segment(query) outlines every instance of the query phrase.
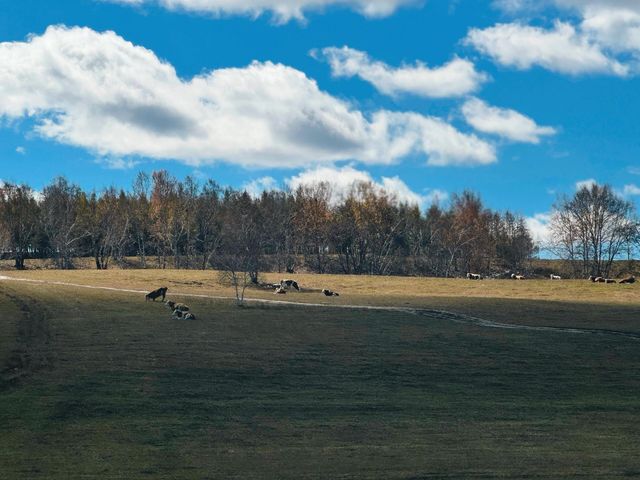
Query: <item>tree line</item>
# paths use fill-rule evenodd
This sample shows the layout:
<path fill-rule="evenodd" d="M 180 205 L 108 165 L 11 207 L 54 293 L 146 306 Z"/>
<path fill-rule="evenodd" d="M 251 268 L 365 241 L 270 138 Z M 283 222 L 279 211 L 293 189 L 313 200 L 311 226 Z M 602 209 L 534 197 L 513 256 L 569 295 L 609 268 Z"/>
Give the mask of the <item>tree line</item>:
<path fill-rule="evenodd" d="M 446 206 L 435 204 L 423 212 L 416 206 L 400 202 L 391 194 L 370 183 L 357 183 L 344 198 L 336 199 L 328 183 L 300 187 L 292 191 L 265 191 L 257 198 L 240 189 L 223 188 L 211 180 L 201 183 L 190 177 L 180 180 L 161 169 L 150 175 L 140 173 L 130 190 L 108 188 L 99 193 L 87 192 L 63 178 L 56 178 L 37 195 L 28 185 L 0 184 L 0 246 L 4 256 L 12 258 L 17 269 L 23 269 L 27 258 L 51 258 L 57 268 L 72 269 L 77 257 L 92 257 L 96 269 L 106 269 L 114 262 L 123 267 L 213 269 L 245 272 L 256 282 L 260 271 L 293 272 L 303 270 L 321 273 L 457 276 L 470 271 L 488 274 L 526 269 L 537 248 L 522 217 L 510 212 L 497 212 L 485 207 L 478 195 L 468 191 L 453 196 Z M 565 246 L 576 255 L 576 247 Z"/>

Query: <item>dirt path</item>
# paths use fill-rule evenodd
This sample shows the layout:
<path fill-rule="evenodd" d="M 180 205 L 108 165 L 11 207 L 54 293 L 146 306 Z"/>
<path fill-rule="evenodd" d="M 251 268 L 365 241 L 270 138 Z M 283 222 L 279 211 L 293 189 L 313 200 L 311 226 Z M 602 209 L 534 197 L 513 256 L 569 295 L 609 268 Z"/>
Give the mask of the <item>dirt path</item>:
<path fill-rule="evenodd" d="M 23 378 L 29 376 L 38 371 L 51 366 L 52 362 L 52 352 L 50 347 L 51 333 L 49 329 L 45 307 L 31 297 L 19 296 L 6 290 L 3 294 L 17 306 L 22 316 L 17 322 L 16 344 L 5 365 L 0 366 L 0 390 L 10 387 Z"/>
<path fill-rule="evenodd" d="M 563 327 L 522 325 L 497 322 L 468 315 L 439 310 L 404 307 L 357 305 L 334 305 L 322 303 L 301 302 L 250 298 L 244 298 L 247 303 L 261 303 L 266 304 L 356 310 L 369 310 L 397 312 L 423 316 L 434 319 L 488 328 L 545 332 L 553 332 L 569 334 L 584 334 L 622 337 L 640 341 L 640 334 L 636 333 L 613 330 Z M 53 285 L 102 290 L 111 291 L 142 294 L 148 293 L 147 291 L 101 286 L 94 286 L 63 282 L 27 279 L 4 276 L 0 275 L 0 281 L 23 282 L 37 284 Z M 230 296 L 221 296 L 189 293 L 171 292 L 175 296 L 209 299 L 222 300 L 236 300 Z"/>

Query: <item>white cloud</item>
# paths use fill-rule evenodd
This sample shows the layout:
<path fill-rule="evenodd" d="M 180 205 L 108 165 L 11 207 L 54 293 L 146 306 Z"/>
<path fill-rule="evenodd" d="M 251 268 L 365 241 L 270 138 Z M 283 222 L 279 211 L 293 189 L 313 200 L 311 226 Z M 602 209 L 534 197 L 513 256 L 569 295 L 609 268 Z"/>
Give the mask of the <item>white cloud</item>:
<path fill-rule="evenodd" d="M 598 48 L 609 50 L 615 54 L 626 52 L 638 56 L 640 52 L 640 2 L 635 0 L 513 0 L 495 0 L 494 5 L 508 13 L 515 14 L 539 10 L 545 7 L 554 6 L 559 8 L 562 13 L 576 13 L 581 19 L 578 27 L 583 38 L 598 46 Z"/>
<path fill-rule="evenodd" d="M 542 246 L 550 244 L 551 238 L 550 221 L 551 223 L 551 214 L 547 213 L 539 213 L 525 219 L 525 223 L 535 243 Z"/>
<path fill-rule="evenodd" d="M 504 109 L 491 106 L 477 98 L 473 98 L 466 101 L 462 108 L 462 112 L 466 120 L 472 127 L 481 132 L 500 136 L 514 141 L 538 144 L 542 136 L 554 135 L 556 131 L 554 128 L 546 126 L 539 126 L 530 118 L 516 111 L 509 109 Z"/>
<path fill-rule="evenodd" d="M 420 4 L 420 0 L 102 0 L 117 3 L 140 6 L 145 4 L 158 5 L 173 11 L 182 10 L 215 16 L 238 15 L 257 17 L 267 12 L 271 13 L 277 23 L 285 23 L 293 19 L 304 20 L 306 12 L 320 12 L 331 7 L 339 7 L 351 9 L 366 17 L 376 18 L 389 16 L 403 6 Z"/>
<path fill-rule="evenodd" d="M 591 178 L 575 182 L 575 189 L 578 190 L 585 188 L 589 189 L 595 185 L 597 185 L 597 181 L 592 178 Z"/>
<path fill-rule="evenodd" d="M 623 194 L 626 196 L 636 196 L 640 195 L 640 187 L 634 184 L 628 184 L 624 186 L 623 190 Z"/>
<path fill-rule="evenodd" d="M 296 168 L 315 163 L 355 160 L 371 164 L 391 164 L 408 155 L 425 156 L 429 165 L 480 165 L 496 162 L 494 147 L 474 135 L 462 133 L 441 119 L 417 114 L 381 110 L 367 116 L 348 103 L 321 91 L 316 83 L 299 70 L 281 64 L 254 62 L 247 67 L 218 69 L 187 80 L 180 79 L 172 66 L 162 61 L 151 51 L 128 42 L 112 32 L 99 33 L 87 28 L 69 28 L 49 27 L 43 36 L 33 36 L 26 42 L 0 43 L 0 117 L 19 118 L 30 117 L 36 121 L 36 131 L 42 136 L 59 142 L 89 149 L 104 157 L 143 156 L 158 159 L 174 159 L 196 166 L 222 160 L 242 166 Z"/>
<path fill-rule="evenodd" d="M 26 149 L 24 147 L 20 146 L 19 146 L 15 148 L 16 153 L 17 153 L 21 155 L 25 155 L 26 153 Z"/>
<path fill-rule="evenodd" d="M 242 188 L 245 191 L 253 198 L 259 198 L 263 192 L 268 191 L 278 190 L 278 183 L 273 177 L 269 176 L 265 176 L 257 179 L 252 180 L 244 184 Z"/>
<path fill-rule="evenodd" d="M 500 24 L 484 29 L 472 29 L 464 41 L 490 57 L 496 62 L 502 65 L 526 71 L 536 65 L 555 72 L 573 75 L 593 73 L 603 73 L 624 76 L 630 72 L 629 67 L 608 56 L 601 46 L 591 40 L 568 23 L 556 21 L 553 28 L 547 29 L 515 23 Z"/>
<path fill-rule="evenodd" d="M 356 76 L 370 83 L 379 91 L 384 94 L 394 96 L 405 93 L 426 97 L 439 98 L 463 96 L 477 90 L 487 79 L 486 75 L 477 71 L 473 63 L 465 59 L 455 58 L 443 66 L 431 68 L 422 63 L 418 62 L 414 65 L 409 65 L 395 68 L 379 61 L 372 60 L 367 53 L 344 46 L 343 48 L 329 47 L 311 53 L 315 57 L 324 59 L 329 63 L 334 77 L 351 77 Z"/>
<path fill-rule="evenodd" d="M 113 170 L 129 170 L 134 168 L 141 162 L 131 159 L 127 159 L 119 157 L 106 157 L 102 158 L 96 159 L 96 163 L 101 165 L 108 169 Z"/>
<path fill-rule="evenodd" d="M 630 166 L 627 168 L 627 172 L 634 175 L 640 175 L 640 167 L 636 166 Z"/>
<path fill-rule="evenodd" d="M 312 186 L 324 183 L 329 185 L 331 192 L 331 203 L 337 204 L 353 193 L 356 185 L 362 183 L 371 183 L 375 189 L 393 196 L 397 202 L 410 204 L 425 208 L 434 203 L 445 201 L 448 197 L 448 193 L 437 189 L 428 191 L 423 194 L 415 192 L 398 176 L 390 177 L 383 177 L 377 182 L 369 172 L 358 170 L 350 166 L 340 168 L 332 167 L 320 167 L 304 171 L 286 180 L 286 184 L 294 191 L 301 186 Z"/>

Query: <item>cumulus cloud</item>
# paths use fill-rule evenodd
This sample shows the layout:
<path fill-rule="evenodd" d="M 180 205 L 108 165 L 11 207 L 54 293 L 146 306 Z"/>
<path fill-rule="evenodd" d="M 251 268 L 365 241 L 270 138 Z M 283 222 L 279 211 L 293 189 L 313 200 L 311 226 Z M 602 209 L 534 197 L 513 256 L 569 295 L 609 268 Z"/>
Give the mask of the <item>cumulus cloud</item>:
<path fill-rule="evenodd" d="M 326 166 L 307 170 L 287 179 L 286 183 L 288 187 L 294 190 L 302 186 L 314 186 L 323 183 L 328 183 L 331 190 L 331 202 L 335 204 L 343 200 L 353 192 L 356 185 L 362 183 L 371 183 L 376 190 L 392 195 L 397 202 L 410 204 L 425 208 L 434 203 L 445 201 L 448 197 L 448 192 L 436 189 L 421 193 L 414 192 L 399 176 L 383 177 L 377 182 L 369 172 L 358 170 L 350 166 L 339 168 Z"/>
<path fill-rule="evenodd" d="M 527 217 L 525 220 L 525 224 L 530 232 L 535 243 L 542 246 L 550 244 L 552 235 L 551 236 L 550 223 L 552 217 L 550 213 L 538 213 L 531 217 Z"/>
<path fill-rule="evenodd" d="M 304 20 L 306 12 L 320 12 L 327 8 L 334 7 L 339 7 L 351 9 L 366 17 L 377 18 L 389 16 L 403 6 L 420 4 L 420 0 L 102 0 L 123 4 L 139 6 L 147 4 L 160 6 L 175 11 L 185 11 L 211 15 L 216 17 L 230 15 L 238 15 L 249 16 L 254 18 L 268 12 L 272 14 L 276 22 L 285 23 L 293 19 Z"/>
<path fill-rule="evenodd" d="M 24 147 L 20 146 L 19 146 L 15 148 L 16 153 L 17 153 L 21 155 L 25 155 L 26 153 L 26 149 Z"/>
<path fill-rule="evenodd" d="M 538 144 L 542 136 L 554 135 L 556 131 L 554 128 L 546 126 L 539 126 L 530 118 L 514 110 L 495 107 L 487 104 L 481 100 L 476 98 L 471 98 L 462 107 L 462 112 L 466 120 L 472 127 L 481 132 L 500 136 L 513 141 Z"/>
<path fill-rule="evenodd" d="M 602 50 L 606 50 L 609 55 L 616 55 L 627 52 L 637 58 L 640 53 L 640 3 L 636 0 L 543 0 L 539 1 L 529 0 L 496 0 L 493 4 L 507 13 L 514 14 L 539 10 L 552 6 L 560 10 L 558 13 L 578 14 L 580 21 L 576 22 L 577 34 L 582 40 L 591 44 Z M 632 67 L 637 73 L 637 65 Z"/>
<path fill-rule="evenodd" d="M 430 165 L 475 165 L 496 162 L 495 147 L 473 135 L 462 133 L 441 119 L 408 112 L 378 111 L 368 115 L 349 104 L 320 90 L 316 82 L 294 68 L 269 62 L 254 62 L 246 67 L 218 69 L 186 80 L 179 78 L 173 66 L 160 60 L 152 51 L 128 42 L 113 32 L 98 33 L 88 28 L 69 28 L 57 26 L 48 28 L 42 36 L 33 36 L 25 42 L 0 42 L 0 116 L 15 119 L 29 117 L 36 121 L 36 132 L 46 138 L 89 149 L 104 157 L 142 156 L 158 159 L 175 159 L 194 166 L 222 160 L 243 166 L 295 168 L 315 163 L 355 160 L 371 164 L 391 164 L 408 155 L 424 156 Z"/>
<path fill-rule="evenodd" d="M 538 66 L 555 72 L 572 75 L 600 73 L 624 76 L 630 72 L 630 67 L 607 55 L 601 46 L 582 33 L 577 31 L 573 25 L 557 20 L 552 28 L 548 29 L 515 23 L 500 24 L 484 29 L 471 29 L 464 42 L 472 46 L 501 65 L 523 70 Z"/>
<path fill-rule="evenodd" d="M 439 98 L 463 96 L 477 90 L 487 79 L 486 75 L 477 71 L 473 63 L 466 59 L 455 58 L 443 66 L 431 68 L 419 61 L 414 65 L 408 65 L 395 68 L 382 62 L 371 59 L 367 53 L 344 46 L 343 48 L 329 47 L 311 53 L 314 57 L 323 59 L 328 62 L 335 77 L 352 77 L 356 76 L 370 83 L 379 91 L 384 94 L 394 96 L 405 93 L 424 97 Z"/>

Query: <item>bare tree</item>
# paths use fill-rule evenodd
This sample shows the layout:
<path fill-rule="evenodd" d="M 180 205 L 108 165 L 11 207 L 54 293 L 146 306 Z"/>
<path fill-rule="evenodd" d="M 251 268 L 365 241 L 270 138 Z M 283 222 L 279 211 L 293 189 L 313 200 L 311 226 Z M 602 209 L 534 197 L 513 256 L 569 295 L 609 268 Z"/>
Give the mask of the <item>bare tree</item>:
<path fill-rule="evenodd" d="M 59 268 L 68 269 L 73 267 L 73 258 L 76 254 L 80 241 L 86 237 L 88 233 L 79 220 L 78 211 L 79 200 L 82 194 L 80 187 L 70 184 L 64 177 L 59 177 L 50 185 L 44 188 L 40 212 L 43 229 L 48 241 L 53 256 Z"/>
<path fill-rule="evenodd" d="M 228 281 L 235 289 L 237 304 L 241 306 L 244 302 L 245 289 L 251 284 L 257 284 L 260 267 L 260 255 L 263 238 L 263 230 L 261 226 L 261 219 L 258 211 L 255 207 L 250 196 L 246 193 L 225 192 L 227 203 L 224 215 L 222 246 L 222 254 L 217 258 L 222 269 L 221 279 Z"/>
<path fill-rule="evenodd" d="M 33 191 L 27 186 L 21 186 L 10 184 L 1 184 L 0 189 L 0 242 L 4 237 L 4 242 L 13 255 L 15 263 L 15 268 L 20 270 L 25 268 L 24 262 L 39 228 L 39 207 L 34 197 Z"/>
<path fill-rule="evenodd" d="M 595 184 L 589 187 L 582 187 L 571 198 L 563 197 L 554 208 L 551 224 L 551 230 L 554 238 L 553 251 L 562 258 L 572 260 L 574 264 L 581 263 L 581 275 L 609 276 L 614 260 L 622 253 L 626 251 L 626 246 L 632 243 L 639 230 L 633 204 L 617 196 L 609 185 L 602 186 Z"/>

